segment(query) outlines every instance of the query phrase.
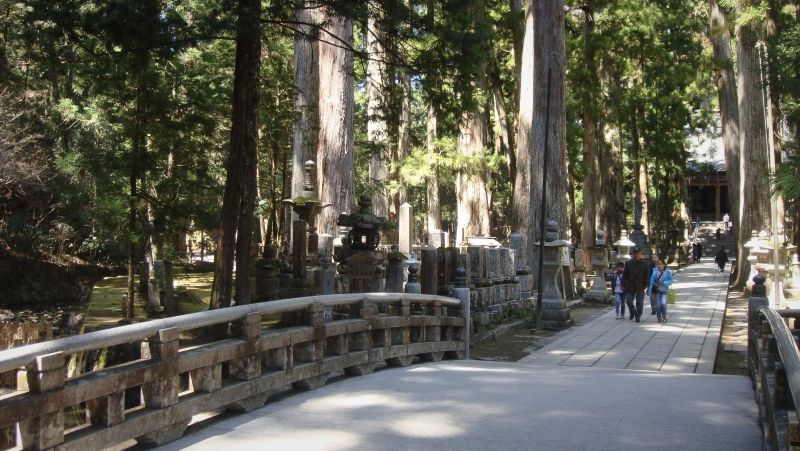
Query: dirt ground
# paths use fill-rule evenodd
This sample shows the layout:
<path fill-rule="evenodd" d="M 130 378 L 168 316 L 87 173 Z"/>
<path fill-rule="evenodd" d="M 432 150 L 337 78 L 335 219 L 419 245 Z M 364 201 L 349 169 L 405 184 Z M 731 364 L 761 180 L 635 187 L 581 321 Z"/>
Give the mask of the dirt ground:
<path fill-rule="evenodd" d="M 725 315 L 723 322 L 722 331 L 716 357 L 714 374 L 746 375 L 748 374 L 745 362 L 747 343 L 747 317 L 748 299 L 742 292 L 731 289 L 728 293 Z"/>
<path fill-rule="evenodd" d="M 747 324 L 747 298 L 740 292 L 730 290 L 714 369 L 714 374 L 747 375 L 745 363 Z M 488 338 L 473 347 L 471 351 L 471 358 L 482 360 L 509 361 L 516 361 L 527 355 L 529 351 L 541 348 L 551 341 L 558 331 L 533 331 L 533 320 L 521 322 L 510 328 L 507 333 L 494 339 Z M 608 305 L 586 304 L 569 310 L 576 325 L 583 324 L 592 320 L 613 307 Z"/>

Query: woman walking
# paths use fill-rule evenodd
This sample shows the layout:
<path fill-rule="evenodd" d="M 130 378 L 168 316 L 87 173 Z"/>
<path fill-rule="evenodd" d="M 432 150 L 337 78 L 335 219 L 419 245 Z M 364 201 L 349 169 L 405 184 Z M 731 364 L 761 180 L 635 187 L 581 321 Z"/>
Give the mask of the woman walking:
<path fill-rule="evenodd" d="M 664 260 L 659 260 L 657 264 L 657 268 L 652 272 L 650 280 L 648 292 L 656 297 L 656 312 L 658 323 L 667 323 L 667 294 L 673 280 L 672 273 L 666 266 Z"/>

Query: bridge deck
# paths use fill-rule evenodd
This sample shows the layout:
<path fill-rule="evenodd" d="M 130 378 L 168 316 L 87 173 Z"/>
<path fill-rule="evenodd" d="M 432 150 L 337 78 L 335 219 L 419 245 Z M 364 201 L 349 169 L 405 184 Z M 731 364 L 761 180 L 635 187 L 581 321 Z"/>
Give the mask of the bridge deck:
<path fill-rule="evenodd" d="M 762 448 L 751 384 L 747 377 L 711 375 L 724 306 L 728 273 L 720 275 L 709 257 L 676 275 L 677 305 L 669 305 L 669 324 L 658 324 L 647 308 L 641 324 L 615 319 L 612 311 L 583 326 L 564 331 L 554 342 L 517 363 L 466 361 L 444 362 L 383 371 L 367 376 L 348 379 L 277 401 L 249 414 L 224 418 L 163 448 L 168 450 L 299 449 L 337 450 L 346 449 L 394 450 L 445 449 L 553 449 L 638 450 L 644 447 L 666 449 L 729 450 Z"/>

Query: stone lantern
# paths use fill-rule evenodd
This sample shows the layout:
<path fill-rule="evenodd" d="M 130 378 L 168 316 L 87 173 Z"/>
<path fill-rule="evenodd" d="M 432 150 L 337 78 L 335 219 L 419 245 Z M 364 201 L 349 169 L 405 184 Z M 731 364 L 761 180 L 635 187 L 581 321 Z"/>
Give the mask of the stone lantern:
<path fill-rule="evenodd" d="M 595 245 L 591 247 L 591 265 L 594 270 L 595 276 L 591 288 L 584 296 L 584 300 L 604 303 L 609 301 L 609 293 L 606 287 L 605 276 L 605 270 L 608 264 L 607 254 L 605 244 L 605 233 L 601 230 L 597 230 L 596 235 Z"/>
<path fill-rule="evenodd" d="M 346 226 L 351 227 L 346 239 L 347 243 L 351 249 L 369 251 L 373 251 L 377 248 L 380 241 L 380 235 L 381 229 L 387 228 L 389 224 L 386 218 L 375 216 L 371 211 L 372 203 L 371 198 L 367 195 L 362 195 L 359 202 L 359 208 L 358 212 L 351 214 L 340 214 L 337 223 L 341 226 Z"/>
<path fill-rule="evenodd" d="M 561 253 L 563 248 L 570 245 L 570 242 L 559 238 L 557 223 L 551 220 L 547 224 L 543 247 L 543 280 L 539 280 L 539 289 L 543 291 L 541 295 L 542 301 L 542 324 L 545 329 L 561 330 L 572 325 L 572 321 L 564 298 L 558 287 L 558 279 L 562 269 L 561 262 Z"/>
<path fill-rule="evenodd" d="M 750 239 L 742 246 L 747 250 L 747 259 L 750 273 L 747 277 L 746 286 L 748 289 L 752 289 L 753 283 L 753 278 L 759 273 L 756 269 L 757 261 L 757 253 L 760 252 L 760 248 L 761 244 L 759 240 L 758 231 L 752 230 Z"/>
<path fill-rule="evenodd" d="M 385 253 L 376 250 L 380 241 L 381 230 L 389 227 L 389 223 L 386 218 L 376 216 L 371 212 L 372 202 L 368 195 L 361 195 L 359 203 L 359 210 L 351 214 L 340 214 L 337 221 L 337 225 L 351 228 L 342 240 L 343 245 L 336 250 L 336 257 L 339 264 L 340 279 L 346 279 L 346 292 L 367 292 L 382 291 L 381 287 L 385 282 Z"/>
<path fill-rule="evenodd" d="M 301 196 L 282 200 L 299 217 L 291 223 L 291 261 L 292 275 L 289 287 L 283 287 L 287 290 L 282 297 L 296 297 L 317 294 L 319 287 L 319 237 L 316 230 L 316 218 L 323 208 L 329 205 L 323 205 L 316 195 L 316 164 L 310 160 L 304 164 L 304 172 L 303 191 Z"/>
<path fill-rule="evenodd" d="M 796 247 L 785 242 L 782 231 L 778 231 L 778 233 L 771 236 L 766 235 L 767 240 L 762 243 L 761 252 L 758 254 L 759 260 L 756 268 L 759 274 L 766 275 L 769 279 L 766 284 L 767 290 L 767 296 L 771 305 L 780 307 L 787 302 L 783 292 L 784 288 L 783 282 L 788 269 L 787 265 L 790 252 L 794 251 Z M 773 261 L 777 252 L 777 262 Z M 760 234 L 760 238 L 765 238 Z"/>
<path fill-rule="evenodd" d="M 626 262 L 631 259 L 630 253 L 632 248 L 636 246 L 636 244 L 628 238 L 627 230 L 623 230 L 621 233 L 621 238 L 612 245 L 617 247 L 617 256 L 616 261 L 622 262 Z"/>

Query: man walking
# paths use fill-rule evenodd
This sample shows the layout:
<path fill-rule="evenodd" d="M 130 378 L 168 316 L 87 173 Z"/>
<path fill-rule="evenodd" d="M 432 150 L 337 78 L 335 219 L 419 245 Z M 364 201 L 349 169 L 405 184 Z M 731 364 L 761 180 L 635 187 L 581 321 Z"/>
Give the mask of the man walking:
<path fill-rule="evenodd" d="M 623 272 L 623 276 L 625 292 L 625 298 L 630 314 L 630 319 L 639 323 L 642 314 L 645 291 L 649 285 L 650 273 L 647 262 L 641 258 L 641 249 L 637 247 L 633 249 L 633 255 L 632 259 L 626 262 Z"/>

